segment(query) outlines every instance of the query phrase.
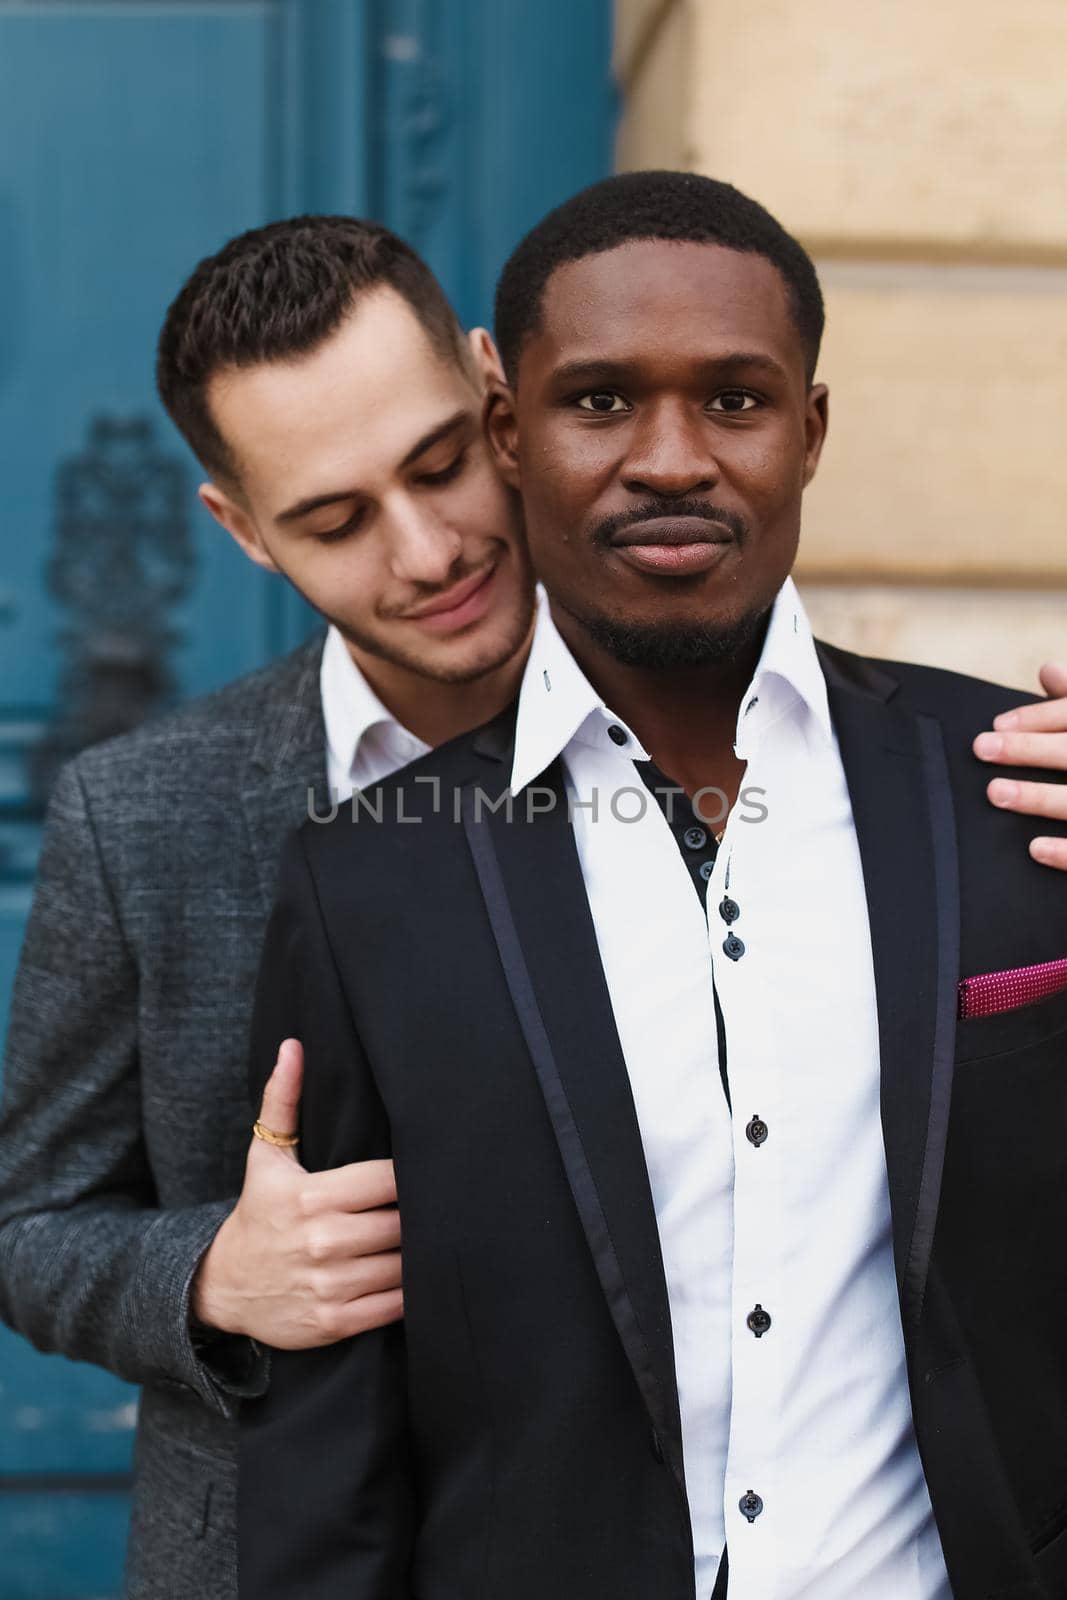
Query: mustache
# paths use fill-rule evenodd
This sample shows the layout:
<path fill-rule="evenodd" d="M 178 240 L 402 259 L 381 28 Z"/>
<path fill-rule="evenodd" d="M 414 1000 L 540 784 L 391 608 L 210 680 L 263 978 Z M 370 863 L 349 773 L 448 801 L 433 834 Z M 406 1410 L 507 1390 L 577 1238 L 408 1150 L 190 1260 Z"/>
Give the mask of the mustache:
<path fill-rule="evenodd" d="M 726 530 L 740 543 L 748 533 L 748 521 L 737 513 L 700 498 L 658 498 L 650 497 L 625 511 L 606 516 L 595 523 L 592 529 L 592 543 L 602 547 L 610 546 L 617 535 L 642 523 L 660 519 L 675 519 L 690 518 L 704 520 Z"/>

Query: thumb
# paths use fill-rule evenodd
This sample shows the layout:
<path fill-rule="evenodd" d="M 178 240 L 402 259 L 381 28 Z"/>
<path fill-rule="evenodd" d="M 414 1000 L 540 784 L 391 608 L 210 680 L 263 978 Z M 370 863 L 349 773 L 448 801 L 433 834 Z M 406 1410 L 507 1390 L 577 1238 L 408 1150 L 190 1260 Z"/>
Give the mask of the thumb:
<path fill-rule="evenodd" d="M 269 1130 L 280 1135 L 292 1135 L 298 1133 L 298 1117 L 304 1066 L 304 1053 L 300 1041 L 288 1039 L 281 1044 L 275 1066 L 265 1086 L 258 1120 Z M 295 1162 L 298 1158 L 294 1147 L 275 1147 Z"/>
<path fill-rule="evenodd" d="M 1042 685 L 1046 693 L 1054 698 L 1067 696 L 1067 662 L 1048 662 L 1041 667 L 1039 676 Z"/>

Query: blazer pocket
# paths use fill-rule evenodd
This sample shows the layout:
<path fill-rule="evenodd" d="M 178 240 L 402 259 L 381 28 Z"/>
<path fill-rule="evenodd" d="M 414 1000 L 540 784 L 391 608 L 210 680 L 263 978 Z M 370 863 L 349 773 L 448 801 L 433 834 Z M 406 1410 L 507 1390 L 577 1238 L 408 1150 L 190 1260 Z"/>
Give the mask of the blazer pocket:
<path fill-rule="evenodd" d="M 151 1425 L 143 1428 L 138 1442 L 128 1555 L 127 1600 L 185 1600 L 198 1596 L 218 1600 L 236 1600 L 236 1471 L 233 1464 L 168 1435 Z"/>
<path fill-rule="evenodd" d="M 956 1059 L 958 1063 L 1011 1053 L 1042 1044 L 1067 1030 L 1067 987 L 1058 992 L 1025 1005 L 987 1015 L 962 1019 L 957 1022 Z M 1067 1041 L 1065 1041 L 1065 1069 L 1067 1069 Z"/>
<path fill-rule="evenodd" d="M 974 976 L 961 980 L 958 985 L 958 1015 L 962 1020 L 1017 1009 L 1067 990 L 1067 957 L 1041 963 Z"/>

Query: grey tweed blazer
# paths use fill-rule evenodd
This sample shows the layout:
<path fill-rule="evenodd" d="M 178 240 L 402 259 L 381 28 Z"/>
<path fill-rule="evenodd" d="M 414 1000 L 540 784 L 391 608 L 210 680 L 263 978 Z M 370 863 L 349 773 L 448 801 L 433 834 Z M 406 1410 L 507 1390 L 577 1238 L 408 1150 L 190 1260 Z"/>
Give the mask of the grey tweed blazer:
<path fill-rule="evenodd" d="M 195 1349 L 189 1326 L 189 1289 L 195 1268 L 240 1189 L 251 1121 L 246 1087 L 248 1028 L 258 959 L 283 838 L 306 814 L 309 787 L 325 796 L 325 740 L 319 690 L 322 635 L 290 657 L 120 739 L 87 750 L 63 770 L 50 803 L 38 880 L 13 996 L 0 1107 L 0 1316 L 40 1348 L 101 1365 L 142 1387 L 126 1592 L 132 1600 L 236 1600 L 234 1424 L 239 1399 L 266 1386 L 266 1362 L 248 1341 L 233 1338 Z"/>

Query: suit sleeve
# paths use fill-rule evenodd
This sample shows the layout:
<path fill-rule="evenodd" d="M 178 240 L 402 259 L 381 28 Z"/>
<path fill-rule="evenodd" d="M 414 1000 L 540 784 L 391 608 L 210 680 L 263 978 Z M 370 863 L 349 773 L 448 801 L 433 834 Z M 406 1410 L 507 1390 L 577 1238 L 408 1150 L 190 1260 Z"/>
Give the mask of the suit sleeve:
<path fill-rule="evenodd" d="M 271 1352 L 271 1382 L 265 1395 L 241 1407 L 239 1435 L 238 1562 L 240 1600 L 407 1600 L 412 1538 L 412 1491 L 407 1439 L 403 1326 L 396 1324 L 320 1350 Z M 306 1053 L 301 1109 L 301 1161 L 311 1171 L 390 1154 L 389 1128 L 332 955 L 300 834 L 286 847 L 259 975 L 252 1033 L 250 1090 L 256 1105 L 283 1038 L 300 1038 Z"/>
<path fill-rule="evenodd" d="M 173 1209 L 159 1208 L 143 1133 L 140 1094 L 138 970 L 122 929 L 96 836 L 88 799 L 75 761 L 59 775 L 47 817 L 37 883 L 13 993 L 0 1104 L 0 1317 L 40 1349 L 100 1365 L 132 1383 L 171 1383 L 192 1389 L 215 1411 L 233 1415 L 238 1397 L 255 1392 L 266 1382 L 266 1362 L 250 1341 L 221 1336 L 203 1357 L 193 1342 L 189 1294 L 196 1269 L 234 1200 Z"/>

